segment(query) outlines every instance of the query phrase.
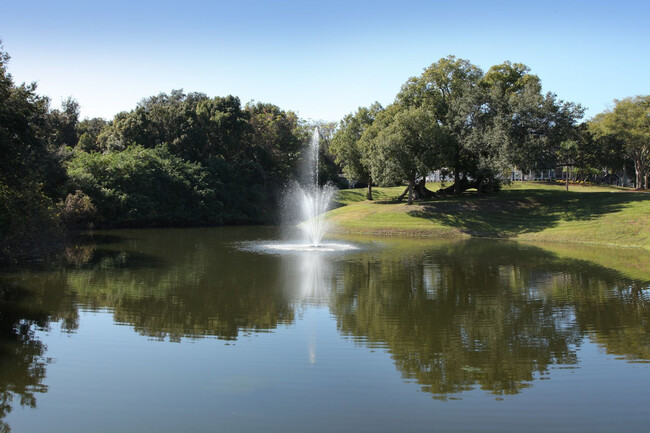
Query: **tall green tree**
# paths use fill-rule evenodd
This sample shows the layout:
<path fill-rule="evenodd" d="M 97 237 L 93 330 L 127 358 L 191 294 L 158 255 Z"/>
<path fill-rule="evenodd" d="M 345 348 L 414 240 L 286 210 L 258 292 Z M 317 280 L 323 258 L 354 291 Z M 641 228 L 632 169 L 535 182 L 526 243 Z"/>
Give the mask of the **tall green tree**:
<path fill-rule="evenodd" d="M 632 160 L 636 176 L 635 183 L 637 189 L 645 189 L 650 188 L 649 180 L 650 170 L 650 95 L 630 97 L 620 100 L 615 100 L 614 108 L 599 114 L 590 122 L 590 129 L 597 138 L 607 138 L 620 141 L 627 157 Z"/>
<path fill-rule="evenodd" d="M 298 116 L 294 112 L 282 110 L 278 106 L 268 103 L 252 102 L 245 105 L 245 110 L 248 114 L 250 125 L 245 138 L 246 145 L 250 147 L 248 154 L 251 159 L 261 167 L 261 174 L 265 185 L 272 184 L 276 186 L 283 186 L 288 180 L 296 175 L 295 171 L 300 154 L 304 145 L 299 126 Z"/>
<path fill-rule="evenodd" d="M 424 176 L 441 164 L 449 142 L 448 136 L 438 124 L 430 111 L 423 107 L 412 107 L 406 108 L 394 105 L 382 113 L 391 116 L 388 125 L 380 130 L 378 134 L 371 141 L 370 171 L 373 178 L 380 179 L 385 183 L 407 182 L 408 205 L 412 204 L 417 179 Z"/>
<path fill-rule="evenodd" d="M 451 139 L 451 145 L 447 153 L 445 166 L 454 173 L 454 185 L 446 190 L 458 194 L 474 186 L 480 193 L 498 188 L 503 175 L 513 164 L 522 169 L 553 168 L 557 163 L 557 151 L 564 140 L 573 138 L 575 131 L 575 123 L 583 114 L 581 106 L 561 101 L 552 93 L 542 94 L 540 79 L 529 73 L 529 68 L 523 64 L 507 62 L 493 66 L 485 75 L 479 68 L 468 61 L 450 56 L 438 61 L 425 70 L 421 76 L 409 79 L 398 95 L 397 100 L 399 104 L 409 107 L 424 107 L 431 112 L 437 123 Z"/>
<path fill-rule="evenodd" d="M 581 106 L 560 100 L 552 93 L 543 94 L 539 77 L 530 73 L 530 69 L 525 65 L 507 61 L 502 64 L 492 66 L 481 80 L 481 86 L 486 94 L 481 111 L 486 119 L 483 129 L 477 129 L 486 144 L 478 155 L 491 155 L 493 172 L 497 173 L 508 170 L 513 166 L 523 170 L 543 170 L 565 165 L 566 160 L 560 161 L 560 156 L 564 155 L 562 147 L 567 140 L 579 141 L 580 132 L 576 123 L 585 112 Z M 572 166 L 577 163 L 577 159 L 573 158 Z"/>
<path fill-rule="evenodd" d="M 479 81 L 483 74 L 481 69 L 464 59 L 458 59 L 453 55 L 439 60 L 424 70 L 421 76 L 410 78 L 402 87 L 396 98 L 398 104 L 408 107 L 423 107 L 431 113 L 436 124 L 440 126 L 451 140 L 451 145 L 446 155 L 446 166 L 450 168 L 454 175 L 455 182 L 454 192 L 461 193 L 461 176 L 468 168 L 470 156 L 465 142 L 472 129 L 472 118 L 468 108 L 473 107 L 466 102 L 474 99 Z"/>
<path fill-rule="evenodd" d="M 238 97 L 230 95 L 225 97 L 217 97 L 200 101 L 196 109 L 198 120 L 207 135 L 207 139 L 203 147 L 196 147 L 193 152 L 188 154 L 189 159 L 198 160 L 206 159 L 217 155 L 228 162 L 239 163 L 249 158 L 243 143 L 244 138 L 249 129 L 249 113 L 244 110 Z"/>
<path fill-rule="evenodd" d="M 61 109 L 55 109 L 51 110 L 48 117 L 50 134 L 50 143 L 55 147 L 67 146 L 72 147 L 76 146 L 79 138 L 77 128 L 79 121 L 80 107 L 77 101 L 70 96 L 62 101 Z"/>
<path fill-rule="evenodd" d="M 536 102 L 541 90 L 541 84 L 539 78 L 535 75 L 530 74 L 530 69 L 524 64 L 507 61 L 501 64 L 492 66 L 480 80 L 481 93 L 474 105 L 480 104 L 478 112 L 481 121 L 472 135 L 475 153 L 489 157 L 493 174 L 509 169 L 513 164 L 523 169 L 533 168 L 535 157 L 530 150 L 530 142 L 527 146 L 522 142 L 516 122 L 520 115 L 520 111 L 526 106 L 525 100 Z"/>
<path fill-rule="evenodd" d="M 611 183 L 614 179 L 614 173 L 623 169 L 625 160 L 620 143 L 616 140 L 609 140 L 609 137 L 597 138 L 590 132 L 588 123 L 581 123 L 575 128 L 576 132 L 573 137 L 568 139 L 563 143 L 558 151 L 558 166 L 570 167 L 571 178 L 578 180 L 598 180 L 605 173 L 604 179 Z"/>
<path fill-rule="evenodd" d="M 93 118 L 91 119 L 85 119 L 80 121 L 77 126 L 77 134 L 79 138 L 77 143 L 77 147 L 87 152 L 100 150 L 98 139 L 104 128 L 107 126 L 108 122 L 102 118 Z"/>
<path fill-rule="evenodd" d="M 198 121 L 196 110 L 199 103 L 208 99 L 207 95 L 200 93 L 185 94 L 182 90 L 174 90 L 169 94 L 163 93 L 143 99 L 133 111 L 118 113 L 97 138 L 102 151 L 124 150 L 128 146 L 137 144 L 146 148 L 153 148 L 162 144 L 167 144 L 174 148 L 177 154 L 185 153 L 189 154 L 194 153 L 194 147 L 204 147 L 206 138 Z"/>
<path fill-rule="evenodd" d="M 627 172 L 626 165 L 629 165 L 629 160 L 626 155 L 623 141 L 615 136 L 609 135 L 596 136 L 592 131 L 591 121 L 581 125 L 580 143 L 583 145 L 582 149 L 588 164 L 595 169 L 603 170 L 607 173 L 605 179 L 611 184 L 617 176 L 616 173 L 621 172 Z"/>
<path fill-rule="evenodd" d="M 536 170 L 553 168 L 558 165 L 557 156 L 563 142 L 572 139 L 576 139 L 578 132 L 576 122 L 583 116 L 584 110 L 581 106 L 572 103 L 559 100 L 555 94 L 549 93 L 542 95 L 540 91 L 533 88 L 528 88 L 523 92 L 516 95 L 510 101 L 513 108 L 511 127 L 507 149 L 508 159 L 516 166 L 524 170 Z"/>
<path fill-rule="evenodd" d="M 53 203 L 59 186 L 48 177 L 51 173 L 62 171 L 59 158 L 49 145 L 48 112 L 49 102 L 47 98 L 37 95 L 35 83 L 16 85 L 7 70 L 8 55 L 0 46 L 0 260 L 6 258 L 15 259 L 41 253 L 47 248 L 42 239 L 47 233 L 51 234 L 57 230 L 56 210 Z"/>
<path fill-rule="evenodd" d="M 361 182 L 367 184 L 367 189 L 366 198 L 372 201 L 372 185 L 373 181 L 370 170 L 369 159 L 367 154 L 367 150 L 363 145 L 362 136 L 365 130 L 373 124 L 378 114 L 383 111 L 383 107 L 377 101 L 369 107 L 360 107 L 355 113 L 346 115 L 335 134 L 332 140 L 331 151 L 335 157 L 335 161 L 342 166 L 344 175 L 351 180 L 356 180 Z"/>
<path fill-rule="evenodd" d="M 18 85 L 14 84 L 12 76 L 5 69 L 10 56 L 2 50 L 0 45 L 0 182 L 10 187 L 19 185 L 28 177 L 42 180 L 42 175 L 39 162 L 47 158 L 48 149 L 45 141 L 46 119 L 49 101 L 45 98 L 36 94 L 36 85 L 33 83 L 29 85 L 24 84 Z"/>
<path fill-rule="evenodd" d="M 45 120 L 44 136 L 48 157 L 41 162 L 43 177 L 48 180 L 44 183 L 44 190 L 50 196 L 57 199 L 63 198 L 67 176 L 64 165 L 71 155 L 70 149 L 78 145 L 79 137 L 78 130 L 80 107 L 77 101 L 71 97 L 63 99 L 60 109 L 48 109 Z"/>
<path fill-rule="evenodd" d="M 131 145 L 139 145 L 149 149 L 161 145 L 167 145 L 173 154 L 192 161 L 204 162 L 213 157 L 218 157 L 230 162 L 240 162 L 247 158 L 245 148 L 242 144 L 245 136 L 249 131 L 249 114 L 242 106 L 239 98 L 232 96 L 208 98 L 204 93 L 194 93 L 186 94 L 181 90 L 174 90 L 169 94 L 162 93 L 142 100 L 132 112 L 119 113 L 101 134 L 98 139 L 101 148 L 106 151 L 122 150 Z"/>

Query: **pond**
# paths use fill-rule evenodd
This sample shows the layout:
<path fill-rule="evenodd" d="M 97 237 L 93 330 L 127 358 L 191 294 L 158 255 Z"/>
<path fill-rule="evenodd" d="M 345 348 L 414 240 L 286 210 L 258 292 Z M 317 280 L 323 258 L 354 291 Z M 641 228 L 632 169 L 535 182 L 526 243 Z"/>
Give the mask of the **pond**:
<path fill-rule="evenodd" d="M 506 431 L 645 432 L 650 424 L 650 252 L 636 250 L 523 244 L 490 240 L 459 241 L 350 238 L 343 240 L 356 248 L 330 252 L 294 252 L 264 247 L 279 237 L 276 229 L 263 227 L 102 231 L 93 234 L 89 241 L 67 249 L 65 261 L 38 264 L 0 275 L 0 431 L 25 432 L 400 432 L 502 432 Z"/>

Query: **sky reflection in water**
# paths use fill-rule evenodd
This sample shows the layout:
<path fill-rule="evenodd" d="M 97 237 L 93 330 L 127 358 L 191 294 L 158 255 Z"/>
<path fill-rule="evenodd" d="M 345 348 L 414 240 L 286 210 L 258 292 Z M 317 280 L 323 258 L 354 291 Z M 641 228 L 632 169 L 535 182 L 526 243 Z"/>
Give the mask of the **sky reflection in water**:
<path fill-rule="evenodd" d="M 408 425 L 410 431 L 429 431 L 432 423 L 447 431 L 470 431 L 480 425 L 484 431 L 582 429 L 593 431 L 643 431 L 650 419 L 647 409 L 650 353 L 650 284 L 638 264 L 650 263 L 648 254 L 607 250 L 602 253 L 489 241 L 335 241 L 361 247 L 341 253 L 266 253 L 240 245 L 267 245 L 274 234 L 266 228 L 228 228 L 220 229 L 115 231 L 96 237 L 98 242 L 69 250 L 67 264 L 3 275 L 1 363 L 2 418 L 13 431 L 290 431 L 399 431 Z"/>

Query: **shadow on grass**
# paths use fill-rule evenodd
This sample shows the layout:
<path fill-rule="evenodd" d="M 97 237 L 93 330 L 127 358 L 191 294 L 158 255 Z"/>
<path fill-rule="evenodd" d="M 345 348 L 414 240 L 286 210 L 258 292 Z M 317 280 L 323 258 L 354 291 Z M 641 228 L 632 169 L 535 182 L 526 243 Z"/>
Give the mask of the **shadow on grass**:
<path fill-rule="evenodd" d="M 520 234 L 538 232 L 558 225 L 560 221 L 587 221 L 609 213 L 620 211 L 628 204 L 639 201 L 650 201 L 650 197 L 644 194 L 599 192 L 585 194 L 561 191 L 529 190 L 511 190 L 488 196 L 468 196 L 421 203 L 420 209 L 408 212 L 410 216 L 427 219 L 446 226 L 455 228 L 476 237 L 507 237 Z"/>
<path fill-rule="evenodd" d="M 364 201 L 366 200 L 367 189 L 351 189 L 349 190 L 339 190 L 339 191 L 333 203 L 335 209 L 349 204 Z M 380 190 L 373 190 L 373 201 L 383 201 L 392 198 L 391 196 Z"/>

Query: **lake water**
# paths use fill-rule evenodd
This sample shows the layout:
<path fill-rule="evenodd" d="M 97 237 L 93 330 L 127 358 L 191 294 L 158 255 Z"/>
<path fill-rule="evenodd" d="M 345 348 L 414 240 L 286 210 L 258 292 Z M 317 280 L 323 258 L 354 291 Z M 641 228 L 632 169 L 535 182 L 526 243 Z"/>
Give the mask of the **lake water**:
<path fill-rule="evenodd" d="M 278 241 L 274 228 L 240 227 L 233 228 L 106 231 L 94 234 L 92 241 L 67 250 L 65 260 L 0 274 L 0 431 L 22 432 L 432 432 L 647 432 L 650 424 L 650 252 L 636 250 L 520 244 L 502 241 L 395 240 L 359 238 L 341 240 L 357 248 L 341 252 L 270 252 L 263 246 Z"/>

